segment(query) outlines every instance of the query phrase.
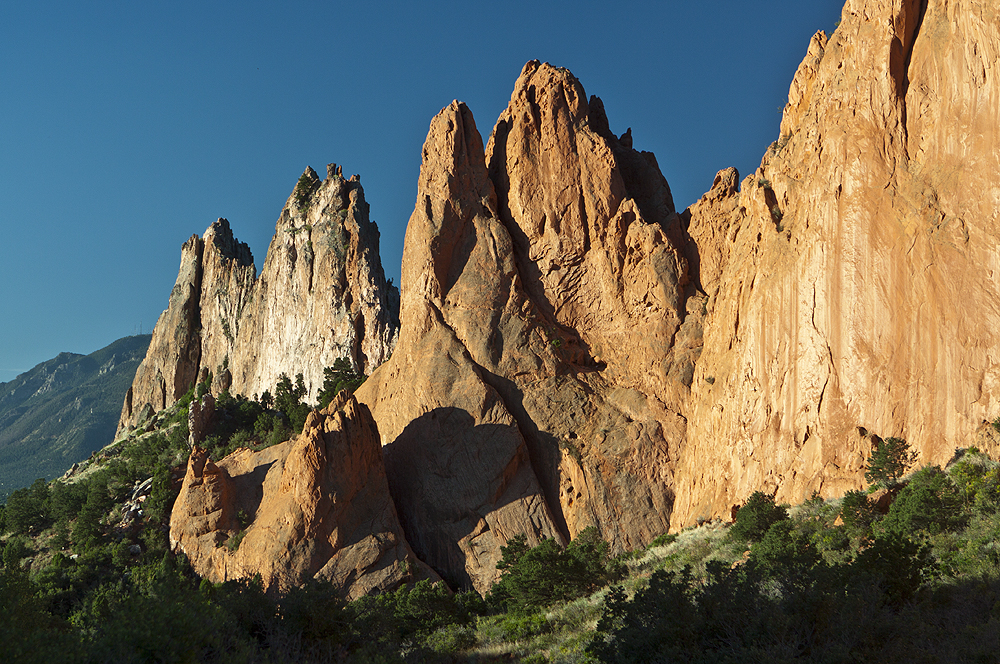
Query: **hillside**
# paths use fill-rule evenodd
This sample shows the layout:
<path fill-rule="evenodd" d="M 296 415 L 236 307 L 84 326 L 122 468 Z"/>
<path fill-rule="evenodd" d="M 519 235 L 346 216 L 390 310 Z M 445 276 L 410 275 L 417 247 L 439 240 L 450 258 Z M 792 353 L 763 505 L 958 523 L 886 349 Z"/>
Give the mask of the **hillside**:
<path fill-rule="evenodd" d="M 88 355 L 65 353 L 38 365 L 7 383 L 0 383 L 0 495 L 5 496 L 15 489 L 26 486 L 39 477 L 53 478 L 61 475 L 70 467 L 106 445 L 113 439 L 123 398 L 149 345 L 151 335 L 138 335 L 124 338 Z"/>
<path fill-rule="evenodd" d="M 68 479 L 16 491 L 0 511 L 0 660 L 14 662 L 337 662 L 588 664 L 686 662 L 992 661 L 1000 645 L 1000 561 L 996 546 L 1000 515 L 1000 465 L 973 447 L 957 451 L 948 467 L 927 466 L 898 479 L 905 467 L 869 466 L 875 486 L 829 502 L 816 497 L 799 506 L 778 505 L 769 495 L 755 493 L 730 524 L 716 521 L 657 537 L 648 545 L 614 558 L 591 527 L 564 548 L 548 538 L 532 548 L 521 533 L 501 548 L 500 577 L 485 593 L 449 591 L 444 584 L 422 580 L 354 598 L 343 596 L 349 586 L 324 579 L 269 593 L 260 574 L 211 580 L 199 573 L 186 556 L 170 553 L 176 542 L 166 525 L 172 502 L 193 504 L 176 479 L 186 457 L 191 394 L 150 420 L 148 430 L 112 443 Z M 228 432 L 257 452 L 280 454 L 287 443 L 262 439 L 248 414 L 285 414 L 228 396 L 220 399 L 223 416 L 193 458 L 201 469 L 199 491 L 224 497 L 233 487 L 225 469 L 204 460 L 207 449 L 223 453 Z M 224 525 L 204 546 L 240 565 L 268 545 L 248 530 L 248 513 L 238 510 L 228 525 L 225 506 L 190 521 Z M 344 398 L 344 411 L 328 429 L 339 440 L 358 403 Z M 324 543 L 306 540 L 286 562 L 303 565 Z M 272 548 L 302 524 L 283 524 L 272 518 Z M 297 500 L 309 493 L 310 478 L 282 493 Z M 289 441 L 308 448 L 315 432 Z M 873 446 L 891 448 L 886 441 L 871 435 Z M 320 465 L 311 469 L 320 477 L 331 474 Z M 889 459 L 905 459 L 906 444 L 900 451 Z M 997 437 L 994 426 L 983 437 Z M 272 491 L 286 482 L 269 482 Z"/>

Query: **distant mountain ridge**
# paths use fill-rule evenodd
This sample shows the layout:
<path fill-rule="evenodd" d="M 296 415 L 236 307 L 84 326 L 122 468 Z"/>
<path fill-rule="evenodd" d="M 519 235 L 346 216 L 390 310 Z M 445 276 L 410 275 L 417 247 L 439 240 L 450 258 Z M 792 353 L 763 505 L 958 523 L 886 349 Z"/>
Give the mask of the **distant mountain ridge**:
<path fill-rule="evenodd" d="M 39 477 L 50 479 L 61 475 L 71 466 L 112 441 L 114 436 L 122 401 L 149 346 L 151 335 L 136 335 L 120 339 L 88 355 L 65 352 L 36 366 L 7 383 L 0 383 L 0 495 L 5 495 Z"/>

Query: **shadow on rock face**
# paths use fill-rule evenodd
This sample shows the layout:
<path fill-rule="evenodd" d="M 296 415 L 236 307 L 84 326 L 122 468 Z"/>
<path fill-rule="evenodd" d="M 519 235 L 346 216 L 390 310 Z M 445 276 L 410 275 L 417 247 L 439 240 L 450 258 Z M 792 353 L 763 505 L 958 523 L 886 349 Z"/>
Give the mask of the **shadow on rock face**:
<path fill-rule="evenodd" d="M 524 533 L 533 544 L 545 536 L 562 538 L 551 530 L 551 519 L 541 489 L 529 462 L 527 449 L 516 425 L 496 424 L 475 425 L 473 417 L 462 408 L 445 407 L 432 410 L 412 421 L 392 443 L 383 448 L 386 470 L 391 492 L 406 536 L 416 555 L 436 570 L 455 588 L 474 588 L 481 592 L 488 591 L 496 577 L 495 566 L 500 557 L 499 548 L 512 536 Z"/>

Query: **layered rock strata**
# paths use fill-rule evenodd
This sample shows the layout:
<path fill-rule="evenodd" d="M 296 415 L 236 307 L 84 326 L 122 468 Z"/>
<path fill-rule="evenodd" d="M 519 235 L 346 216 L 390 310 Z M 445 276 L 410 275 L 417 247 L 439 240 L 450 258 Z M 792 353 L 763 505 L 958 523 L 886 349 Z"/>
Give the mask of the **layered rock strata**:
<path fill-rule="evenodd" d="M 712 190 L 689 211 L 689 230 L 700 258 L 700 285 L 709 296 L 703 353 L 698 363 L 688 410 L 689 440 L 678 470 L 674 526 L 725 513 L 757 488 L 775 494 L 779 500 L 798 502 L 815 491 L 833 497 L 863 484 L 861 468 L 870 447 L 856 427 L 907 439 L 920 453 L 920 463 L 946 463 L 956 448 L 969 445 L 979 424 L 1000 412 L 1000 291 L 997 287 L 1000 178 L 1000 14 L 994 4 L 986 1 L 848 0 L 834 35 L 816 34 L 792 82 L 778 140 L 737 192 L 734 171 L 720 173 Z"/>
<path fill-rule="evenodd" d="M 260 575 L 266 589 L 286 590 L 312 579 L 332 583 L 350 600 L 369 593 L 389 591 L 404 582 L 440 578 L 414 555 L 402 534 L 384 472 L 378 435 L 368 410 L 344 393 L 328 407 L 310 414 L 302 433 L 287 442 L 256 452 L 243 448 L 215 463 L 202 448 L 195 448 L 171 516 L 170 541 L 174 551 L 185 553 L 198 575 L 216 582 Z"/>
<path fill-rule="evenodd" d="M 390 355 L 398 333 L 398 290 L 386 282 L 378 253 L 379 231 L 373 222 L 357 175 L 347 180 L 333 163 L 322 182 L 311 168 L 306 170 L 283 208 L 259 278 L 248 245 L 236 241 L 225 218 L 213 223 L 202 238 L 192 237 L 182 248 L 181 268 L 168 306 L 155 327 L 150 348 L 125 401 L 118 431 L 135 425 L 147 415 L 172 404 L 203 375 L 213 372 L 215 392 L 225 388 L 248 396 L 273 389 L 280 374 L 304 374 L 309 399 L 314 399 L 323 382 L 323 368 L 347 356 L 358 370 L 368 373 Z"/>

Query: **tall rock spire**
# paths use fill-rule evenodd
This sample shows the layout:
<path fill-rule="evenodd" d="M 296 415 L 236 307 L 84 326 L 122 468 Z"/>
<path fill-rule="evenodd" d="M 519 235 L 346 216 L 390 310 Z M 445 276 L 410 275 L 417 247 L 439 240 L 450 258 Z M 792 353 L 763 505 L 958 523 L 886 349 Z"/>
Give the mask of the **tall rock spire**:
<path fill-rule="evenodd" d="M 665 182 L 652 159 L 624 146 L 608 132 L 602 109 L 593 117 L 581 84 L 567 71 L 533 61 L 526 66 L 485 152 L 470 111 L 456 101 L 433 119 L 424 149 L 417 201 L 407 231 L 403 263 L 402 333 L 395 354 L 358 390 L 358 399 L 370 406 L 386 448 L 387 472 L 403 526 L 417 554 L 448 579 L 468 580 L 483 591 L 495 580 L 500 547 L 512 536 L 571 538 L 587 526 L 596 526 L 618 552 L 645 543 L 668 528 L 674 454 L 684 438 L 679 399 L 686 393 L 685 372 L 676 370 L 675 338 L 685 339 L 685 354 L 698 346 L 698 328 L 683 336 L 678 331 L 689 318 L 686 258 L 674 240 L 683 234 Z"/>
<path fill-rule="evenodd" d="M 261 273 L 258 278 L 249 248 L 235 239 L 225 218 L 213 223 L 201 238 L 194 236 L 183 246 L 181 268 L 167 308 L 155 327 L 151 346 L 125 401 L 118 431 L 135 425 L 151 413 L 172 404 L 202 376 L 211 371 L 218 379 L 215 387 L 249 395 L 273 389 L 280 374 L 303 373 L 310 399 L 314 399 L 323 382 L 323 368 L 347 356 L 357 369 L 368 373 L 390 355 L 398 334 L 399 295 L 395 287 L 386 282 L 378 251 L 379 231 L 372 221 L 358 176 L 345 179 L 339 167 L 331 163 L 325 181 L 308 167 L 283 208 Z"/>

